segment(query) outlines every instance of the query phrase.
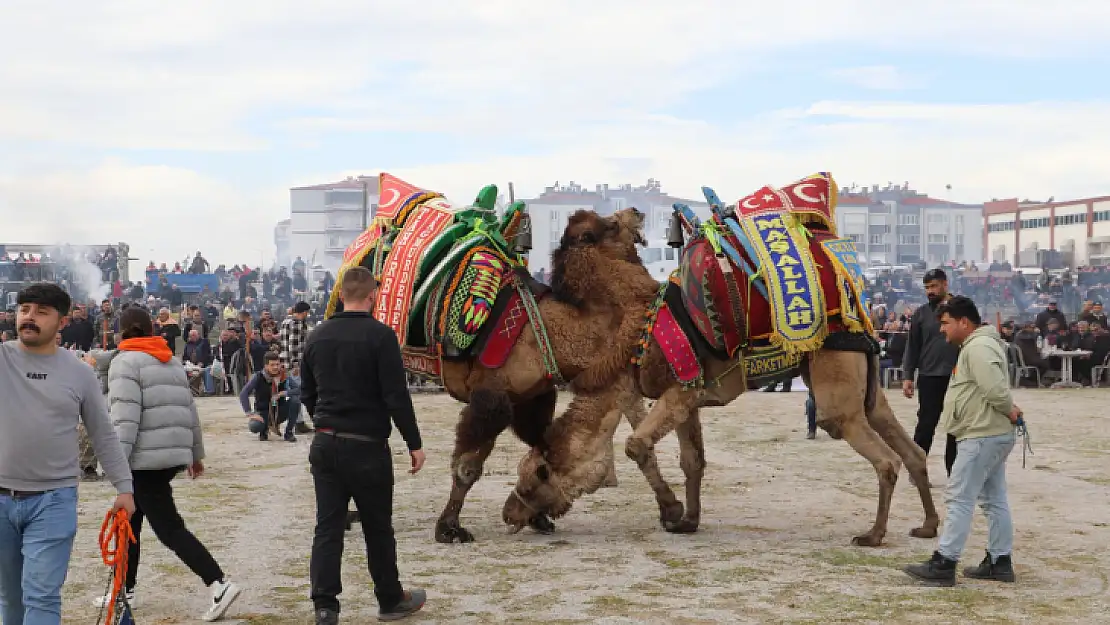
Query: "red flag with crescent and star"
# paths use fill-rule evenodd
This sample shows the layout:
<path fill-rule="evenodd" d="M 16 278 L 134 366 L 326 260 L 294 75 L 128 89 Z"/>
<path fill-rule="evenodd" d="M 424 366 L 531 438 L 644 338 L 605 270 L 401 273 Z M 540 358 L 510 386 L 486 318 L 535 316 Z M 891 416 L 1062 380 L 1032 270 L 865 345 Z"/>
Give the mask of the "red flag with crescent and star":
<path fill-rule="evenodd" d="M 375 218 L 391 220 L 395 218 L 405 200 L 415 193 L 426 191 L 390 174 L 383 172 L 379 176 L 379 201 Z"/>
<path fill-rule="evenodd" d="M 830 173 L 820 172 L 777 189 L 768 185 L 738 201 L 734 207 L 738 217 L 751 217 L 768 214 L 791 213 L 803 215 L 804 221 L 821 223 L 835 235 L 836 229 L 835 210 L 838 192 L 838 188 Z"/>

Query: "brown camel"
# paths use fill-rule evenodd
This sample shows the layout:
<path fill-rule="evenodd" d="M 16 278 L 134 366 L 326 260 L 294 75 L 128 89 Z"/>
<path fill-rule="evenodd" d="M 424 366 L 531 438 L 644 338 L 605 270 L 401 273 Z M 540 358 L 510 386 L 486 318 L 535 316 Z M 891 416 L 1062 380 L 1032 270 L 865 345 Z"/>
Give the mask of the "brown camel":
<path fill-rule="evenodd" d="M 582 280 L 553 280 L 551 296 L 539 300 L 538 308 L 559 374 L 565 380 L 579 380 L 591 387 L 601 387 L 623 370 L 634 351 L 634 336 L 639 333 L 640 316 L 658 289 L 658 283 L 648 275 L 623 271 L 620 266 L 641 263 L 636 247 L 643 244 L 643 214 L 634 209 L 626 209 L 604 218 L 584 209 L 573 214 L 553 258 L 553 264 L 587 278 Z M 534 332 L 526 327 L 501 368 L 487 369 L 474 359 L 442 361 L 442 381 L 449 395 L 466 404 L 456 427 L 456 440 L 452 458 L 452 490 L 435 528 L 435 540 L 445 543 L 473 541 L 473 535 L 459 524 L 459 515 L 467 494 L 483 473 L 483 466 L 500 434 L 508 427 L 528 446 L 539 445 L 554 415 L 557 396 L 556 382 L 545 370 L 543 354 Z M 603 481 L 608 485 L 616 485 L 611 436 L 602 455 L 607 466 Z M 553 532 L 554 526 L 545 514 L 533 514 L 525 522 L 539 532 Z M 633 401 L 624 411 L 632 423 L 638 423 L 642 416 Z M 596 276 L 616 276 L 612 279 L 599 280 Z"/>
<path fill-rule="evenodd" d="M 699 406 L 727 404 L 748 389 L 742 351 L 734 359 L 698 356 L 709 389 L 681 385 L 655 337 L 648 334 L 640 364 L 628 367 L 610 388 L 597 394 L 576 397 L 565 414 L 553 422 L 541 445 L 533 447 L 520 463 L 518 483 L 503 505 L 503 521 L 518 531 L 526 520 L 545 513 L 557 518 L 568 512 L 576 496 L 592 490 L 605 475 L 601 468 L 608 446 L 603 442 L 612 437 L 619 422 L 619 410 L 633 401 L 637 392 L 656 401 L 646 419 L 636 425 L 625 445 L 626 454 L 636 462 L 656 494 L 662 526 L 669 532 L 690 533 L 698 529 L 701 511 L 701 484 L 706 463 Z M 872 464 L 879 479 L 879 500 L 875 520 L 869 531 L 853 539 L 854 545 L 879 546 L 886 533 L 891 497 L 903 462 L 916 483 L 925 513 L 924 524 L 909 533 L 918 538 L 936 537 L 939 520 L 929 487 L 924 454 L 897 422 L 883 392 L 879 389 L 877 356 L 873 354 L 868 336 L 859 333 L 839 332 L 830 334 L 823 347 L 805 355 L 799 368 L 818 405 L 818 425 L 836 439 L 843 439 Z M 685 475 L 686 501 L 683 506 L 659 472 L 654 446 L 674 429 L 680 442 L 680 465 Z M 647 274 L 642 266 L 621 266 L 631 273 Z M 576 379 L 574 388 L 597 389 Z"/>

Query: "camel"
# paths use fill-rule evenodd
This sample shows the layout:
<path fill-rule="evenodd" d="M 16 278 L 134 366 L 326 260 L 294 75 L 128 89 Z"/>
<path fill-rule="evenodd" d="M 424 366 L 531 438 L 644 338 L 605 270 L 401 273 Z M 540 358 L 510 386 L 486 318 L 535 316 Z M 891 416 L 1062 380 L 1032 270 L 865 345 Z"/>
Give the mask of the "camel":
<path fill-rule="evenodd" d="M 478 362 L 477 356 L 442 359 L 440 376 L 445 390 L 455 399 L 467 405 L 461 411 L 451 463 L 452 485 L 449 499 L 435 525 L 435 541 L 445 543 L 474 541 L 474 535 L 460 524 L 459 517 L 468 492 L 483 474 L 483 467 L 501 433 L 508 427 L 528 446 L 538 445 L 554 416 L 559 380 L 549 372 L 553 363 L 561 380 L 581 380 L 589 386 L 600 387 L 626 365 L 633 352 L 632 343 L 639 330 L 639 316 L 658 288 L 658 282 L 649 276 L 619 271 L 615 266 L 641 263 L 636 247 L 646 244 L 642 232 L 644 215 L 633 207 L 603 218 L 593 211 L 579 210 L 571 216 L 557 249 L 552 254 L 554 266 L 568 268 L 562 275 L 573 274 L 584 276 L 581 280 L 553 280 L 551 296 L 538 298 L 537 307 L 543 327 L 538 334 L 546 337 L 550 346 L 545 367 L 545 355 L 527 317 L 521 321 L 526 325 L 501 367 L 491 369 Z M 545 514 L 536 514 L 525 522 L 540 533 L 554 532 L 554 525 Z M 617 485 L 610 437 L 604 486 Z M 626 275 L 627 281 L 606 282 L 606 289 L 599 288 L 598 273 Z M 642 408 L 632 403 L 626 408 L 631 423 L 642 421 Z M 365 267 L 374 261 L 368 256 L 362 263 Z M 347 526 L 358 517 L 351 515 Z"/>
<path fill-rule="evenodd" d="M 751 387 L 743 365 L 749 349 L 744 345 L 730 358 L 698 352 L 695 357 L 707 383 L 695 385 L 680 380 L 655 334 L 645 330 L 641 357 L 619 374 L 608 389 L 575 398 L 568 410 L 552 423 L 541 444 L 532 448 L 520 462 L 517 484 L 506 500 L 501 516 L 514 532 L 522 528 L 522 521 L 543 513 L 557 519 L 568 512 L 577 496 L 598 486 L 609 439 L 619 424 L 619 412 L 638 394 L 656 400 L 647 417 L 635 425 L 625 444 L 626 455 L 635 461 L 655 493 L 664 530 L 674 533 L 692 533 L 698 530 L 701 513 L 701 486 L 706 465 L 699 407 L 707 405 L 727 405 Z M 840 330 L 830 333 L 820 346 L 798 356 L 800 361 L 789 369 L 799 371 L 813 393 L 818 409 L 818 425 L 834 439 L 842 439 L 873 465 L 879 484 L 878 508 L 871 528 L 851 541 L 858 546 L 879 546 L 885 537 L 892 494 L 903 462 L 919 492 L 925 516 L 923 524 L 909 533 L 916 538 L 935 538 L 940 521 L 929 488 L 925 455 L 897 421 L 879 385 L 877 347 L 867 333 Z M 673 430 L 680 439 L 680 465 L 685 477 L 685 506 L 661 476 L 654 448 L 658 441 Z M 599 391 L 582 379 L 571 386 L 581 391 Z M 628 273 L 648 273 L 642 266 L 625 265 Z M 684 252 L 678 276 L 691 261 L 690 254 Z M 659 299 L 648 312 L 649 317 L 659 311 Z M 689 324 L 681 330 L 694 343 Z M 738 325 L 743 326 L 744 315 L 737 315 Z"/>

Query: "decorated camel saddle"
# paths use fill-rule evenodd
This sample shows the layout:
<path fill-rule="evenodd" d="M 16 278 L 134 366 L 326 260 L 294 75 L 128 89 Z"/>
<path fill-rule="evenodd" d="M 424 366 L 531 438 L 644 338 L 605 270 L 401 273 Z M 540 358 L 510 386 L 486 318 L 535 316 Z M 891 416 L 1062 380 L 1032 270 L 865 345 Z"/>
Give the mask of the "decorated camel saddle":
<path fill-rule="evenodd" d="M 498 188 L 492 184 L 482 189 L 471 206 L 455 207 L 441 194 L 421 189 L 384 172 L 379 178 L 379 208 L 369 227 L 347 248 L 325 316 L 330 317 L 342 307 L 338 297 L 346 270 L 357 265 L 368 268 L 380 283 L 373 316 L 392 328 L 398 337 L 407 370 L 431 376 L 439 376 L 441 358 L 466 358 L 476 354 L 491 369 L 503 363 L 522 326 L 520 308 L 534 307 L 543 290 L 527 275 L 525 258 L 513 251 L 511 244 L 525 215 L 524 202 L 514 202 L 500 218 L 495 209 Z"/>
<path fill-rule="evenodd" d="M 704 385 L 699 356 L 711 356 L 721 359 L 741 358 L 750 388 L 796 369 L 805 354 L 823 347 L 856 351 L 874 351 L 868 301 L 854 241 L 837 237 L 835 221 L 837 186 L 831 175 L 820 172 L 778 189 L 767 185 L 727 208 L 709 187 L 702 187 L 713 216 L 703 223 L 686 204 L 674 204 L 674 218 L 689 239 L 682 249 L 680 264 L 664 285 L 650 314 L 647 331 L 653 334 L 679 380 L 688 385 Z"/>

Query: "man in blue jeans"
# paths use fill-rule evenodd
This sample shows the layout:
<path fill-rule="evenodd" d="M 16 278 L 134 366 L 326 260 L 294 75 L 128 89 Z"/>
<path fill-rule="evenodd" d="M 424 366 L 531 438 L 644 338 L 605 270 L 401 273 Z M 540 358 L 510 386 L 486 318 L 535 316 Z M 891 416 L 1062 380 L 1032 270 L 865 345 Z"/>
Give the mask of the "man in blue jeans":
<path fill-rule="evenodd" d="M 0 456 L 0 624 L 5 625 L 59 625 L 61 621 L 61 593 L 77 529 L 77 488 L 79 469 L 78 416 L 84 425 L 96 455 L 118 494 L 112 510 L 135 511 L 129 465 L 111 422 L 95 371 L 67 350 L 57 348 L 54 338 L 64 325 L 71 298 L 56 284 L 35 284 L 18 293 L 17 328 L 19 340 L 0 344 Z"/>
<path fill-rule="evenodd" d="M 813 441 L 816 437 L 816 407 L 814 395 L 812 389 L 809 389 L 805 405 L 805 409 L 807 421 L 807 433 L 806 438 Z"/>
<path fill-rule="evenodd" d="M 946 492 L 947 514 L 937 548 L 930 560 L 903 569 L 913 578 L 932 585 L 953 586 L 956 581 L 956 566 L 971 529 L 974 506 L 977 499 L 988 520 L 987 555 L 978 566 L 963 569 L 966 577 L 1006 582 L 1016 581 L 1012 565 L 1013 528 L 1006 488 L 1006 460 L 1015 445 L 1015 426 L 1022 412 L 1013 402 L 1009 385 L 1006 352 L 998 333 L 993 327 L 982 325 L 977 307 L 968 297 L 954 296 L 937 308 L 941 331 L 949 342 L 961 348 L 945 395 L 942 417 L 945 430 L 955 438 L 958 449 Z"/>

